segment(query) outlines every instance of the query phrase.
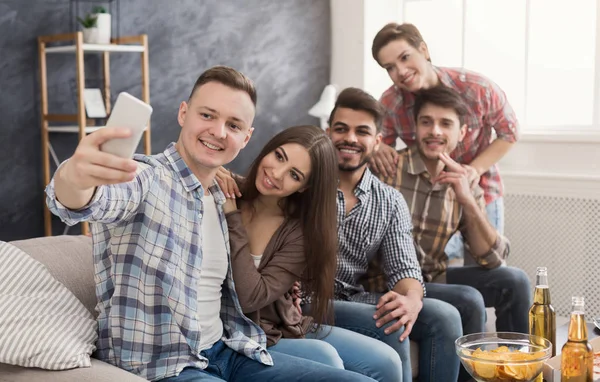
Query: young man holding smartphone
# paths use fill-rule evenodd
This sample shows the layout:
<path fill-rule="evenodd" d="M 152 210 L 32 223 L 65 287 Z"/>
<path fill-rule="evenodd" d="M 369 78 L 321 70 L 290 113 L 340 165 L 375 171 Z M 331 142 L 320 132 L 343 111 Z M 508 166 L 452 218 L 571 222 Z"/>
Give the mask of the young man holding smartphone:
<path fill-rule="evenodd" d="M 102 152 L 100 148 L 105 142 L 130 136 L 130 129 L 104 128 L 82 139 L 72 157 L 60 166 L 46 190 L 49 209 L 71 226 L 85 220 L 92 223 L 99 332 L 97 358 L 152 381 L 243 380 L 301 381 L 371 381 L 368 377 L 299 358 L 266 351 L 266 337 L 262 329 L 243 315 L 234 287 L 231 272 L 227 226 L 222 206 L 226 199 L 214 179 L 219 167 L 233 160 L 251 137 L 257 95 L 252 82 L 242 74 L 228 67 L 213 67 L 198 78 L 187 102 L 181 102 L 177 119 L 182 128 L 178 141 L 169 145 L 163 153 L 151 156 L 135 156 L 133 160 Z"/>

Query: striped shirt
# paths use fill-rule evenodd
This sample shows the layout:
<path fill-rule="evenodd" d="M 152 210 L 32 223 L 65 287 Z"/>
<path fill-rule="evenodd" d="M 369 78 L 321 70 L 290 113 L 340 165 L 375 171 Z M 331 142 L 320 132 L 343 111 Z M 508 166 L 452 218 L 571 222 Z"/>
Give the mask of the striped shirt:
<path fill-rule="evenodd" d="M 386 278 L 388 291 L 399 281 L 408 277 L 423 282 L 413 243 L 411 218 L 406 202 L 399 192 L 379 181 L 367 168 L 361 180 L 353 191 L 359 201 L 346 216 L 344 193 L 338 189 L 338 232 L 339 248 L 335 287 L 335 299 L 377 304 L 377 296 L 365 291 L 359 280 L 366 274 L 369 261 L 379 257 Z"/>
<path fill-rule="evenodd" d="M 99 332 L 97 358 L 149 380 L 157 380 L 176 375 L 185 367 L 207 368 L 208 360 L 199 354 L 203 331 L 198 322 L 197 286 L 200 279 L 203 255 L 202 230 L 204 189 L 176 150 L 175 145 L 171 143 L 163 153 L 152 156 L 136 155 L 134 159 L 139 162 L 136 178 L 131 182 L 97 188 L 95 195 L 88 205 L 78 210 L 69 210 L 56 199 L 53 180 L 46 189 L 48 207 L 69 226 L 82 221 L 92 221 L 94 257 Z M 228 264 L 226 280 L 223 284 L 220 316 L 224 327 L 223 340 L 230 348 L 264 364 L 272 365 L 272 360 L 266 349 L 266 336 L 261 328 L 243 315 L 234 286 L 230 264 L 229 237 L 222 206 L 226 199 L 216 184 L 208 189 L 213 194 L 227 251 Z"/>
<path fill-rule="evenodd" d="M 441 83 L 457 91 L 462 95 L 470 113 L 466 118 L 467 128 L 466 135 L 451 155 L 453 159 L 462 164 L 469 164 L 489 146 L 493 139 L 494 130 L 498 138 L 510 142 L 515 142 L 518 137 L 518 124 L 516 116 L 504 93 L 497 85 L 487 78 L 476 73 L 461 69 L 446 68 L 433 66 Z M 396 138 L 400 137 L 409 147 L 415 143 L 416 135 L 416 126 L 413 111 L 415 96 L 408 91 L 392 86 L 381 97 L 380 101 L 388 111 L 383 122 L 382 131 L 384 136 L 383 141 L 389 145 L 395 145 Z M 503 195 L 503 186 L 497 165 L 495 163 L 487 172 L 481 175 L 480 184 L 485 193 L 485 198 L 487 205 Z"/>
<path fill-rule="evenodd" d="M 418 259 L 423 271 L 424 278 L 427 282 L 438 281 L 440 276 L 444 275 L 448 264 L 448 258 L 444 251 L 447 243 L 455 232 L 459 231 L 468 238 L 462 207 L 457 201 L 455 192 L 451 186 L 431 183 L 429 174 L 418 150 L 412 146 L 398 152 L 399 156 L 398 168 L 396 175 L 390 178 L 382 178 L 383 181 L 400 191 L 407 202 L 412 216 L 413 232 Z M 507 239 L 499 234 L 496 242 L 487 253 L 481 256 L 473 257 L 480 266 L 488 268 L 495 268 L 509 255 L 509 244 Z M 385 289 L 385 273 L 381 271 L 379 263 L 373 262 L 369 266 L 368 274 L 362 282 L 369 291 L 380 291 Z M 482 189 L 476 186 L 473 192 L 480 209 L 485 212 L 485 202 Z M 468 239 L 465 244 L 465 251 L 469 253 Z"/>

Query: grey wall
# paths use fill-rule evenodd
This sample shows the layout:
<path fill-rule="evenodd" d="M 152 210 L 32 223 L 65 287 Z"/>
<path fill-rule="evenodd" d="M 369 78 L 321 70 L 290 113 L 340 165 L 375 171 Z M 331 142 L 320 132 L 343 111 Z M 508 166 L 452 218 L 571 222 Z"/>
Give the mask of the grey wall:
<path fill-rule="evenodd" d="M 242 71 L 255 81 L 258 92 L 258 111 L 255 123 L 256 130 L 250 144 L 232 165 L 234 170 L 243 171 L 266 141 L 276 132 L 294 124 L 319 122 L 307 115 L 307 111 L 317 100 L 329 77 L 330 37 L 330 17 L 329 0 L 120 0 L 120 35 L 148 34 L 149 46 L 151 104 L 155 110 L 152 119 L 152 153 L 161 152 L 167 144 L 177 139 L 179 131 L 176 114 L 179 103 L 186 99 L 197 76 L 212 65 L 225 64 Z M 43 182 L 41 170 L 40 137 L 40 104 L 36 37 L 40 35 L 70 32 L 72 25 L 68 0 L 0 0 L 0 240 L 12 240 L 43 235 Z M 48 60 L 50 113 L 75 113 L 75 55 L 51 55 Z M 140 97 L 139 54 L 113 54 L 110 60 L 113 101 L 119 92 L 126 91 Z M 73 151 L 77 142 L 76 134 L 64 136 L 53 134 L 52 141 L 60 157 L 66 159 Z M 88 87 L 99 87 L 99 55 L 86 56 L 86 78 Z M 80 9 L 83 13 L 94 4 L 81 2 Z M 55 221 L 55 233 L 61 233 L 60 222 Z"/>

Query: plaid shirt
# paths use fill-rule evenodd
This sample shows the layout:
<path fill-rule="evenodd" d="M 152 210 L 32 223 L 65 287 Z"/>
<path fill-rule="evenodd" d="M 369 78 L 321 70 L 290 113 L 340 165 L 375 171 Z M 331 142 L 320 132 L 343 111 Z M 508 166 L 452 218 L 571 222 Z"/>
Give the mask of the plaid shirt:
<path fill-rule="evenodd" d="M 457 91 L 463 96 L 469 110 L 469 116 L 466 117 L 467 129 L 466 135 L 451 155 L 458 163 L 469 164 L 489 146 L 493 138 L 492 133 L 496 132 L 497 137 L 509 142 L 515 142 L 518 137 L 518 124 L 515 113 L 507 100 L 504 92 L 492 81 L 476 73 L 461 69 L 434 67 L 441 83 Z M 409 146 L 415 143 L 416 135 L 416 128 L 413 110 L 415 95 L 407 91 L 393 86 L 384 92 L 380 100 L 388 111 L 384 119 L 382 129 L 384 142 L 389 145 L 395 145 L 396 138 L 399 137 Z M 485 193 L 485 200 L 488 204 L 503 195 L 503 186 L 497 164 L 494 164 L 488 171 L 481 176 L 480 185 Z"/>
<path fill-rule="evenodd" d="M 197 316 L 197 285 L 201 275 L 202 253 L 202 222 L 204 189 L 180 156 L 172 143 L 163 153 L 153 156 L 135 156 L 139 163 L 137 177 L 131 182 L 115 185 L 98 187 L 94 197 L 86 207 L 75 211 L 65 208 L 55 197 L 53 180 L 46 188 L 49 209 L 69 225 L 84 221 L 93 222 L 94 254 L 99 332 L 97 358 L 150 380 L 156 380 L 176 375 L 185 367 L 207 368 L 208 360 L 200 355 L 201 331 Z M 223 341 L 232 349 L 263 364 L 272 365 L 272 360 L 266 349 L 266 336 L 261 328 L 243 315 L 234 286 L 230 265 L 222 290 L 221 317 L 224 327 Z M 229 236 L 222 206 L 226 199 L 216 184 L 210 188 L 216 202 L 230 263 Z"/>
<path fill-rule="evenodd" d="M 399 192 L 379 181 L 367 168 L 354 193 L 359 200 L 347 216 L 345 210 L 345 199 L 342 191 L 338 190 L 338 231 L 339 249 L 335 288 L 335 299 L 377 304 L 377 296 L 365 291 L 359 280 L 366 274 L 369 261 L 379 257 L 386 275 L 388 291 L 392 289 L 400 279 L 411 278 L 423 282 L 413 243 L 411 218 L 405 201 Z"/>
<path fill-rule="evenodd" d="M 442 280 L 448 265 L 448 259 L 444 250 L 452 235 L 458 230 L 467 238 L 469 236 L 461 207 L 451 186 L 438 184 L 432 185 L 430 181 L 430 176 L 418 151 L 414 146 L 399 151 L 399 160 L 397 173 L 394 177 L 381 179 L 386 183 L 399 190 L 408 202 L 413 224 L 413 234 L 419 262 L 423 270 L 424 279 L 428 282 Z M 480 266 L 487 268 L 495 268 L 509 255 L 509 242 L 503 235 L 498 235 L 498 239 L 488 252 L 482 256 L 473 257 Z M 376 292 L 385 290 L 385 276 L 380 270 L 380 265 L 372 261 L 369 265 L 368 275 L 361 281 L 368 290 Z M 477 186 L 473 192 L 480 209 L 485 212 L 485 201 L 483 195 L 483 190 Z M 465 241 L 465 252 L 469 252 L 468 241 Z"/>

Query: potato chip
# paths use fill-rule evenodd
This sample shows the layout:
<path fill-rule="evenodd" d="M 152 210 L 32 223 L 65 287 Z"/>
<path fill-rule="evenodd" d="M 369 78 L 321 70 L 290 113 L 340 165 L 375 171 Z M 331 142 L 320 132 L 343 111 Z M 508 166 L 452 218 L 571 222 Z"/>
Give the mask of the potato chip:
<path fill-rule="evenodd" d="M 489 382 L 515 381 L 520 382 L 530 381 L 540 373 L 543 365 L 542 361 L 526 363 L 521 362 L 534 361 L 544 356 L 544 352 L 526 353 L 518 351 L 511 351 L 507 346 L 502 346 L 495 349 L 483 351 L 480 347 L 471 352 L 463 352 L 466 355 L 476 360 L 464 360 L 465 366 L 476 379 Z"/>

